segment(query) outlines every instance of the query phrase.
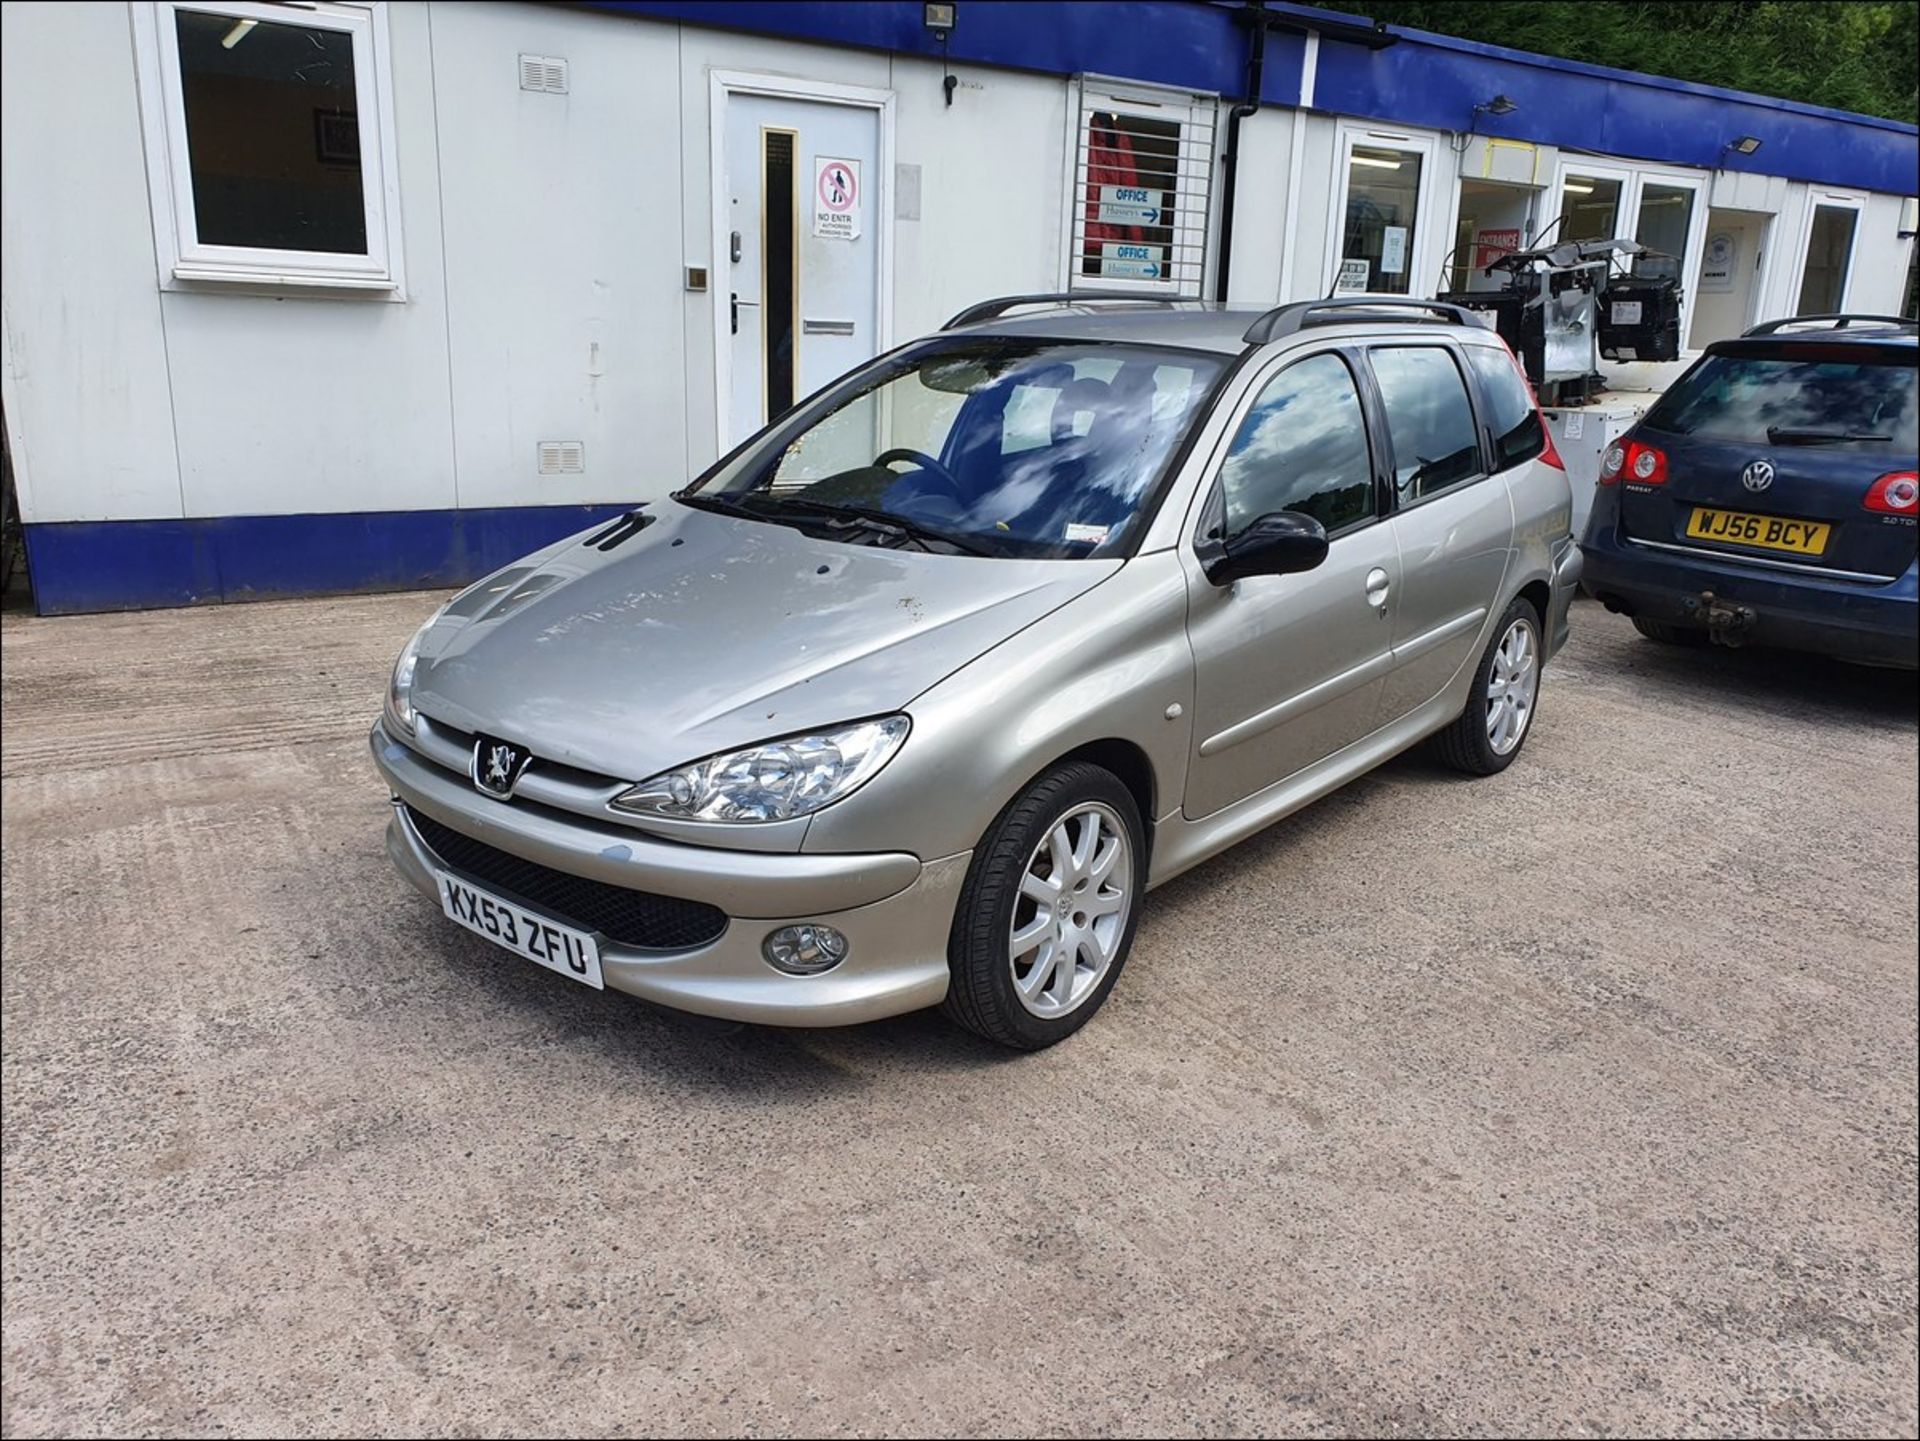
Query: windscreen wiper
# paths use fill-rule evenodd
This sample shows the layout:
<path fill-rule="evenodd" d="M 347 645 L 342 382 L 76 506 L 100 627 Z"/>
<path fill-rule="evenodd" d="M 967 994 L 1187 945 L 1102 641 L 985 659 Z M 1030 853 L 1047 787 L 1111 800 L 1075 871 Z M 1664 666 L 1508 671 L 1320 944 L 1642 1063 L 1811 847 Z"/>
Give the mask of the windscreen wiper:
<path fill-rule="evenodd" d="M 1891 435 L 1874 433 L 1850 432 L 1804 428 L 1769 426 L 1767 432 L 1768 441 L 1775 444 L 1817 444 L 1855 442 L 1886 442 L 1892 439 Z"/>
<path fill-rule="evenodd" d="M 941 543 L 967 554 L 985 556 L 993 553 L 974 542 L 877 507 L 833 504 L 797 496 L 768 497 L 767 508 L 796 510 L 827 519 L 836 519 L 859 524 L 875 535 L 889 534 L 922 542 L 923 549 L 928 541 Z"/>
<path fill-rule="evenodd" d="M 702 492 L 688 489 L 673 493 L 670 498 L 684 504 L 718 513 L 763 520 L 769 518 L 760 507 L 750 505 L 741 499 L 723 492 Z"/>

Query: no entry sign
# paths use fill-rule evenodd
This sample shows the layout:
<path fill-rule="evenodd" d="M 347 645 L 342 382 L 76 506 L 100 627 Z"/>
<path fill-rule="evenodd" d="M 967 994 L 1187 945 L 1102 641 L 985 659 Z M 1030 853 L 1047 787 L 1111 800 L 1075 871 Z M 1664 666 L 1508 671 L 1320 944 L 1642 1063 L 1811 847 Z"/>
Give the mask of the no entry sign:
<path fill-rule="evenodd" d="M 853 240 L 859 237 L 862 200 L 861 166 L 859 161 L 830 157 L 815 157 L 814 235 L 823 238 Z"/>

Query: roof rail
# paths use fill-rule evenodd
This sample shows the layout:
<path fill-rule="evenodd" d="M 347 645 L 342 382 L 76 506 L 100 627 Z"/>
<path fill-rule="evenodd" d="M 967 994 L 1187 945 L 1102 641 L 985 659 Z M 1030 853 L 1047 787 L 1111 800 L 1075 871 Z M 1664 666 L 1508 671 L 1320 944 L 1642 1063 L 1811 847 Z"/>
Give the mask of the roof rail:
<path fill-rule="evenodd" d="M 1072 291 L 1068 292 L 1011 295 L 980 302 L 966 308 L 947 321 L 940 329 L 947 331 L 995 318 L 1016 307 L 1035 305 L 1067 306 L 1090 302 L 1123 302 L 1147 305 L 1171 305 L 1192 302 L 1192 297 L 1161 296 L 1121 291 Z"/>
<path fill-rule="evenodd" d="M 1742 338 L 1772 335 L 1792 326 L 1815 325 L 1828 329 L 1843 330 L 1852 325 L 1887 325 L 1908 330 L 1920 328 L 1920 322 L 1912 318 L 1856 313 L 1847 314 L 1843 313 L 1791 317 L 1762 323 L 1745 331 Z"/>
<path fill-rule="evenodd" d="M 1461 324 L 1483 325 L 1481 318 L 1462 306 L 1447 302 L 1394 295 L 1354 294 L 1340 297 L 1289 303 L 1262 314 L 1246 331 L 1243 338 L 1248 346 L 1264 345 L 1312 326 L 1346 323 L 1369 319 L 1387 319 L 1411 322 L 1449 321 Z M 1394 316 L 1369 316 L 1350 313 L 1359 310 L 1388 310 L 1413 311 L 1419 314 Z"/>

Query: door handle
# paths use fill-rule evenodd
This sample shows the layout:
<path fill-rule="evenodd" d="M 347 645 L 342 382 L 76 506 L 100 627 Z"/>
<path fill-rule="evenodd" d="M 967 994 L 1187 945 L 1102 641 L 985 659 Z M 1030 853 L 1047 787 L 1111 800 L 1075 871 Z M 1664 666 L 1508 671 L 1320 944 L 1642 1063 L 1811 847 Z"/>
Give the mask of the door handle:
<path fill-rule="evenodd" d="M 1366 596 L 1369 603 L 1385 613 L 1390 589 L 1390 578 L 1383 569 L 1375 568 L 1366 576 Z"/>
<path fill-rule="evenodd" d="M 730 296 L 730 313 L 731 333 L 737 335 L 739 331 L 739 298 L 737 292 L 732 292 Z"/>

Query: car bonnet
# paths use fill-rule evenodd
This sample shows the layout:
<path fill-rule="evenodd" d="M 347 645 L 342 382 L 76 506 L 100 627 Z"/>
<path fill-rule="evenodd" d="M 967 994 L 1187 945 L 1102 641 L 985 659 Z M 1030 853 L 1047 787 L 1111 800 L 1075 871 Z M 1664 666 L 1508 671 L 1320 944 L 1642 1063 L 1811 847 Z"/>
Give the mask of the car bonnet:
<path fill-rule="evenodd" d="M 608 552 L 577 536 L 489 577 L 460 596 L 423 640 L 412 696 L 417 710 L 440 723 L 526 745 L 538 757 L 605 775 L 638 781 L 680 763 L 769 739 L 894 711 L 957 669 L 1116 572 L 1119 560 L 1008 560 L 882 548 L 817 539 L 786 526 L 716 515 L 669 502 L 645 513 L 658 519 Z"/>

